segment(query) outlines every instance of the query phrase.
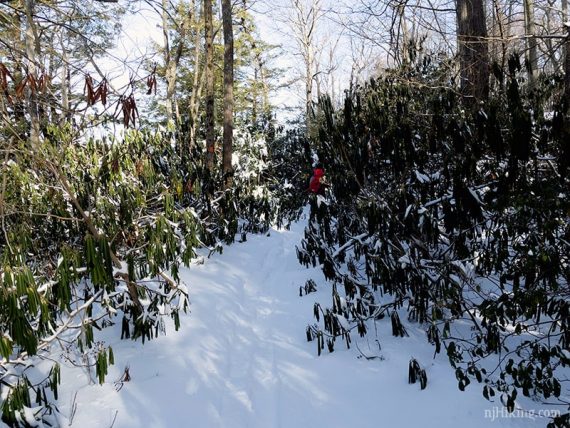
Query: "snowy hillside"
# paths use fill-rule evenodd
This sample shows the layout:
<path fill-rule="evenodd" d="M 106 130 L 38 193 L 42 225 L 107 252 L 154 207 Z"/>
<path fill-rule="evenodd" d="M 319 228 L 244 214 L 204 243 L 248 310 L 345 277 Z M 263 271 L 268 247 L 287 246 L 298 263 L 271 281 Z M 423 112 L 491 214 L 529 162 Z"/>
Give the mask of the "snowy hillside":
<path fill-rule="evenodd" d="M 426 343 L 424 330 L 408 327 L 409 337 L 401 339 L 392 337 L 388 320 L 379 321 L 380 352 L 377 344 L 354 338 L 363 354 L 383 357 L 366 360 L 354 346 L 349 350 L 338 344 L 334 353 L 317 356 L 316 342 L 306 342 L 305 327 L 311 322 L 312 308 L 319 295 L 330 295 L 330 285 L 324 282 L 320 269 L 305 269 L 297 261 L 295 247 L 301 239 L 305 221 L 300 221 L 289 231 L 272 229 L 268 236 L 248 236 L 248 241 L 225 248 L 223 254 L 200 260 L 181 274 L 190 291 L 191 313 L 182 318 L 179 332 L 168 326 L 168 334 L 143 345 L 139 341 L 119 340 L 120 328 L 104 330 L 105 341 L 113 347 L 117 365 L 112 367 L 102 387 L 91 381 L 88 374 L 61 361 L 64 381 L 61 386 L 59 405 L 63 415 L 70 415 L 61 425 L 84 428 L 173 427 L 412 427 L 427 426 L 450 427 L 524 427 L 545 426 L 547 420 L 516 412 L 509 417 L 499 402 L 490 403 L 482 397 L 480 385 L 472 385 L 464 392 L 459 392 L 453 370 L 443 354 L 433 360 L 433 347 Z M 408 362 L 414 356 L 427 370 L 428 387 L 422 392 L 418 384 L 408 385 Z M 312 277 L 318 285 L 318 292 L 299 298 L 299 287 Z M 125 364 L 129 366 L 130 382 L 115 383 L 123 374 Z M 533 402 L 522 403 L 528 411 L 534 409 Z"/>

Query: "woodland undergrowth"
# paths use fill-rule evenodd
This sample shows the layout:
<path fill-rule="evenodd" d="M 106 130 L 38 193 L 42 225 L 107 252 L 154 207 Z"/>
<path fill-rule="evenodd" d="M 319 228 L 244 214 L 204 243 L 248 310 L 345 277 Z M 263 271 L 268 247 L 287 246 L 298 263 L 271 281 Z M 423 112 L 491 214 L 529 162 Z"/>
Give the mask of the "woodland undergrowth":
<path fill-rule="evenodd" d="M 297 255 L 302 265 L 319 266 L 332 285 L 331 301 L 314 304 L 315 322 L 307 326 L 307 339 L 316 343 L 318 353 L 340 346 L 351 346 L 354 335 L 383 341 L 373 323 L 390 322 L 394 336 L 406 337 L 406 325 L 422 325 L 435 354 L 444 353 L 455 371 L 460 391 L 475 380 L 482 385 L 483 395 L 513 411 L 520 394 L 568 410 L 569 400 L 570 324 L 569 276 L 570 230 L 570 140 L 564 127 L 565 102 L 561 75 L 543 76 L 531 89 L 525 80 L 520 58 L 513 54 L 504 70 L 495 64 L 490 100 L 471 109 L 465 108 L 454 82 L 452 59 L 414 51 L 411 62 L 349 90 L 342 107 L 336 109 L 328 98 L 321 99 L 314 112 L 318 127 L 313 136 L 315 150 L 326 171 L 329 184 L 326 196 L 311 198 L 311 217 Z M 419 361 L 410 361 L 410 379 L 429 383 Z M 570 414 L 563 412 L 548 425 L 562 427 L 570 424 Z"/>
<path fill-rule="evenodd" d="M 264 232 L 278 217 L 287 222 L 278 211 L 274 180 L 265 173 L 270 164 L 268 143 L 262 134 L 243 130 L 236 132 L 234 152 L 235 170 L 231 186 L 224 189 L 219 152 L 215 156 L 217 163 L 211 172 L 205 166 L 205 147 L 199 142 L 189 146 L 183 136 L 171 130 L 126 130 L 121 137 L 87 138 L 71 125 L 46 127 L 44 138 L 31 147 L 29 140 L 9 137 L 2 171 L 1 216 L 0 335 L 0 393 L 2 404 L 2 421 L 11 426 L 58 425 L 57 392 L 61 377 L 60 357 L 86 369 L 97 383 L 105 382 L 108 366 L 114 363 L 113 349 L 97 338 L 97 330 L 117 324 L 122 338 L 146 341 L 166 332 L 164 317 L 171 317 L 176 330 L 180 325 L 180 318 L 189 308 L 189 285 L 180 281 L 179 268 L 190 264 L 200 247 L 211 254 L 251 232 Z M 37 362 L 54 360 L 50 373 L 36 369 Z"/>

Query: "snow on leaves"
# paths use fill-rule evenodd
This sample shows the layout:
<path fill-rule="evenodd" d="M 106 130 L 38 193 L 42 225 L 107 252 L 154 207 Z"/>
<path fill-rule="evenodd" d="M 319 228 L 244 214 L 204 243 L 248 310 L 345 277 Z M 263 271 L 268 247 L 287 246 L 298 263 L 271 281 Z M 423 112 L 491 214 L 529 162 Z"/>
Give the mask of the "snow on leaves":
<path fill-rule="evenodd" d="M 547 115 L 541 116 L 521 88 L 512 69 L 506 91 L 471 116 L 460 111 L 452 89 L 415 90 L 413 71 L 405 70 L 407 85 L 398 80 L 398 71 L 371 82 L 347 97 L 344 110 L 334 111 L 327 101 L 319 109 L 323 117 L 315 150 L 327 169 L 331 185 L 326 205 L 311 200 L 311 220 L 297 254 L 301 264 L 322 266 L 324 276 L 336 285 L 344 284 L 344 296 L 332 295 L 331 307 L 316 306 L 325 323 L 324 328 L 312 326 L 312 336 L 341 334 L 352 327 L 369 336 L 374 330 L 366 326 L 389 314 L 394 336 L 405 336 L 407 322 L 425 325 L 428 341 L 434 345 L 436 355 L 444 349 L 457 375 L 459 389 L 465 389 L 473 379 L 486 384 L 482 394 L 489 399 L 498 392 L 510 410 L 515 406 L 517 394 L 553 400 L 568 392 L 561 380 L 568 377 L 567 359 L 562 351 L 570 344 L 567 292 L 570 276 L 567 246 L 570 224 L 568 199 L 557 197 L 568 187 L 568 177 L 564 175 L 564 139 Z M 329 314 L 344 318 L 349 326 L 336 331 Z M 512 365 L 504 367 L 498 355 L 512 356 Z M 431 76 L 422 75 L 421 84 Z"/>

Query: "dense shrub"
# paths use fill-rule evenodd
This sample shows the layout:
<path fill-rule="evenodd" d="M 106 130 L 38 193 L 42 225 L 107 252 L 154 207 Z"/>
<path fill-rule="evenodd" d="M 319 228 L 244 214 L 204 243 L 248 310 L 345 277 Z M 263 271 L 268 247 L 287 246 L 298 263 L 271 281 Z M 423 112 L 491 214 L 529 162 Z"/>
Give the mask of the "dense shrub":
<path fill-rule="evenodd" d="M 10 426 L 34 425 L 33 418 L 55 424 L 53 398 L 57 399 L 57 386 L 60 380 L 59 366 L 54 364 L 51 375 L 39 382 L 30 381 L 36 360 L 64 349 L 69 358 L 92 369 L 101 383 L 114 359 L 111 349 L 96 338 L 95 330 L 119 323 L 122 338 L 148 340 L 165 331 L 163 316 L 172 316 L 176 330 L 180 324 L 180 314 L 188 309 L 188 290 L 179 277 L 179 265 L 188 265 L 199 247 L 221 252 L 221 242 L 233 242 L 241 224 L 243 233 L 264 230 L 277 212 L 275 199 L 259 169 L 262 162 L 268 162 L 265 142 L 241 131 L 236 137 L 235 160 L 236 173 L 233 187 L 223 191 L 221 174 L 211 173 L 204 168 L 204 148 L 199 145 L 187 150 L 169 132 L 128 131 L 120 141 L 110 138 L 84 140 L 70 127 L 52 127 L 38 146 L 31 147 L 29 142 L 14 138 L 7 148 L 2 179 L 0 252 L 2 265 L 0 279 L 0 353 L 4 359 L 0 365 L 2 408 L 2 420 Z M 29 397 L 38 397 L 33 407 Z"/>
<path fill-rule="evenodd" d="M 335 111 L 327 98 L 319 102 L 320 122 L 317 149 L 331 183 L 328 198 L 312 201 L 312 218 L 297 256 L 303 264 L 321 265 L 325 276 L 333 283 L 332 302 L 329 308 L 314 307 L 318 323 L 308 327 L 308 339 L 318 338 L 319 354 L 326 338 L 331 348 L 339 338 L 349 344 L 352 329 L 361 335 L 372 334 L 368 324 L 389 314 L 395 336 L 407 334 L 399 316 L 407 314 L 408 321 L 422 324 L 437 353 L 445 351 L 456 373 L 460 390 L 474 379 L 485 384 L 483 393 L 488 399 L 498 393 L 508 409 L 512 410 L 518 393 L 564 404 L 568 389 L 563 380 L 568 377 L 569 351 L 569 276 L 570 209 L 564 140 L 560 131 L 560 78 L 543 76 L 539 89 L 529 93 L 520 75 L 520 60 L 512 56 L 508 71 L 494 67 L 498 85 L 490 100 L 473 111 L 465 111 L 453 85 L 449 62 L 418 55 L 412 65 L 390 71 L 347 94 L 343 109 Z M 568 426 L 568 413 L 551 423 L 558 426 Z"/>

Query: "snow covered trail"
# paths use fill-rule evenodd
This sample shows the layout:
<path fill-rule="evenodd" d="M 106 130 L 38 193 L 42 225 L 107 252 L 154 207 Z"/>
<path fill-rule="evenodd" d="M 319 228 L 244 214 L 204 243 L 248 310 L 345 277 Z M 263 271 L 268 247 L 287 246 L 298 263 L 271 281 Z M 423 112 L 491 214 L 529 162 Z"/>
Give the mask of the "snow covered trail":
<path fill-rule="evenodd" d="M 81 428 L 176 427 L 357 427 L 423 427 L 546 426 L 545 420 L 501 417 L 501 403 L 489 403 L 482 397 L 480 385 L 474 385 L 462 393 L 458 391 L 456 378 L 443 355 L 433 360 L 433 348 L 426 343 L 425 334 L 420 327 L 404 339 L 391 338 L 388 321 L 380 324 L 383 361 L 358 358 L 358 352 L 339 343 L 332 355 L 325 350 L 321 357 L 316 356 L 316 342 L 306 342 L 305 328 L 312 319 L 312 306 L 316 300 L 326 303 L 331 290 L 318 269 L 306 269 L 297 263 L 295 247 L 302 237 L 303 223 L 298 223 L 289 231 L 271 230 L 270 236 L 248 236 L 247 242 L 226 247 L 222 255 L 216 255 L 182 272 L 183 279 L 190 289 L 191 314 L 181 317 L 182 328 L 177 333 L 169 323 L 166 335 L 142 345 L 138 342 L 116 340 L 117 330 L 104 339 L 113 346 L 117 365 L 111 368 L 107 381 L 103 386 L 89 385 L 85 373 L 67 369 L 63 376 L 61 412 L 71 416 L 72 398 L 77 393 L 75 415 L 63 424 Z M 419 385 L 407 385 L 407 365 L 413 355 L 427 368 L 428 390 L 420 391 Z M 300 298 L 297 290 L 310 277 L 318 283 L 319 292 Z M 113 382 L 121 376 L 125 363 L 129 365 L 132 380 L 116 391 Z M 361 350 L 369 349 L 366 341 L 359 338 Z M 491 419 L 497 405 L 499 419 Z"/>

